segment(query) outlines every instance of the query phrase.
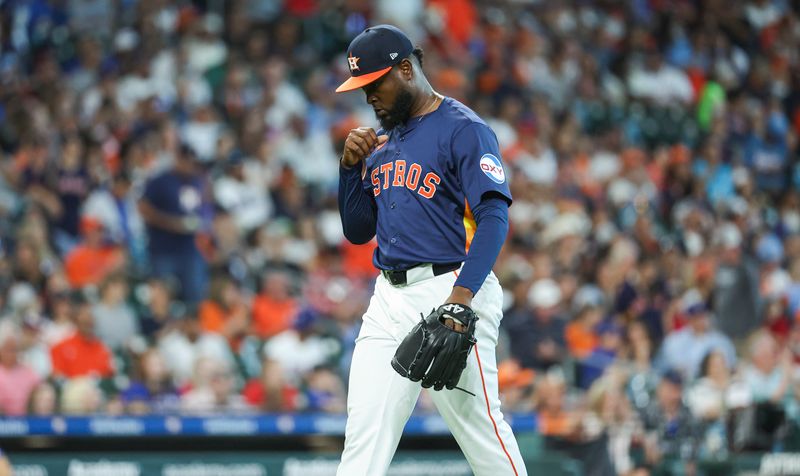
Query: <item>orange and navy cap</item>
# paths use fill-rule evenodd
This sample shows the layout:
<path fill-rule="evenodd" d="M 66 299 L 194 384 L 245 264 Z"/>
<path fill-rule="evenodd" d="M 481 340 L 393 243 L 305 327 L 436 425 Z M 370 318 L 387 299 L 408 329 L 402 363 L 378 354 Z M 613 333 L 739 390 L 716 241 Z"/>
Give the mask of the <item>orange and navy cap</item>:
<path fill-rule="evenodd" d="M 348 49 L 347 59 L 351 77 L 337 88 L 335 92 L 343 92 L 361 88 L 385 75 L 394 66 L 413 52 L 413 46 L 407 35 L 399 29 L 390 25 L 378 25 L 366 29 L 352 40 Z"/>

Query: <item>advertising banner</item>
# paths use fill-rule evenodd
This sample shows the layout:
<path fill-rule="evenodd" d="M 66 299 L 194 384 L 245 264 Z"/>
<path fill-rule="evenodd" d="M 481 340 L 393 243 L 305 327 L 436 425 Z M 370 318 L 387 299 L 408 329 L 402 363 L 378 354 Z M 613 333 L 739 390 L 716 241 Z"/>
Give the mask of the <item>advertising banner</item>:
<path fill-rule="evenodd" d="M 298 453 L 268 454 L 250 453 L 230 453 L 222 455 L 173 453 L 155 453 L 73 454 L 62 453 L 42 455 L 29 454 L 21 455 L 11 455 L 15 476 L 237 476 L 335 476 L 338 460 L 337 455 L 317 455 Z M 462 455 L 456 452 L 426 453 L 401 453 L 397 455 L 388 474 L 392 476 L 468 476 L 472 474 Z"/>

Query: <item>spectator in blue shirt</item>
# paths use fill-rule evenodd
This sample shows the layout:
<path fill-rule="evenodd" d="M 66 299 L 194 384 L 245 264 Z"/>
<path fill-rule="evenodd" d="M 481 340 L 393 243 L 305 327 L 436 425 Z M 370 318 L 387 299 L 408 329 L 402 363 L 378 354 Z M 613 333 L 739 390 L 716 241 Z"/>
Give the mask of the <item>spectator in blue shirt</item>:
<path fill-rule="evenodd" d="M 733 168 L 731 164 L 723 161 L 722 152 L 723 154 L 722 145 L 718 141 L 710 140 L 702 147 L 701 156 L 697 158 L 693 165 L 693 173 L 697 176 L 703 178 L 705 185 L 706 197 L 711 203 L 715 205 L 731 198 L 735 195 L 735 188 L 733 180 Z"/>
<path fill-rule="evenodd" d="M 208 279 L 208 270 L 205 260 L 197 246 L 197 240 L 200 234 L 209 231 L 211 222 L 211 206 L 208 187 L 194 151 L 187 146 L 181 146 L 173 168 L 151 179 L 147 184 L 142 198 L 139 203 L 139 208 L 146 225 L 149 238 L 149 259 L 153 274 L 157 277 L 175 279 L 179 285 L 181 299 L 190 304 L 198 303 L 205 295 Z"/>
<path fill-rule="evenodd" d="M 715 350 L 721 352 L 730 368 L 736 363 L 734 346 L 727 336 L 712 328 L 709 310 L 704 302 L 697 302 L 688 306 L 684 313 L 689 322 L 683 327 L 668 334 L 662 345 L 661 351 L 657 359 L 656 367 L 662 371 L 671 370 L 676 370 L 686 379 L 693 379 L 698 375 L 703 358 L 710 352 Z"/>
<path fill-rule="evenodd" d="M 562 299 L 560 288 L 554 280 L 547 278 L 536 281 L 531 287 L 528 297 L 528 306 L 522 306 L 508 313 L 504 319 L 503 325 L 509 334 L 511 354 L 524 367 L 539 370 L 545 370 L 559 363 L 566 356 L 565 324 L 560 305 Z"/>
<path fill-rule="evenodd" d="M 745 143 L 744 158 L 745 164 L 754 170 L 756 186 L 761 190 L 774 193 L 783 191 L 787 187 L 789 150 L 786 139 L 789 127 L 786 117 L 780 111 L 770 111 L 767 116 L 759 110 L 753 113 L 752 122 L 752 130 Z"/>
<path fill-rule="evenodd" d="M 588 389 L 616 360 L 622 347 L 622 342 L 623 328 L 618 324 L 612 320 L 606 320 L 596 326 L 596 333 L 600 337 L 599 344 L 589 355 L 578 364 L 579 371 L 578 382 L 579 386 L 584 389 Z"/>
<path fill-rule="evenodd" d="M 144 225 L 142 221 L 132 189 L 132 181 L 129 172 L 123 169 L 113 176 L 108 187 L 99 188 L 93 191 L 87 198 L 83 206 L 82 214 L 95 217 L 102 222 L 111 240 L 115 243 L 125 246 L 137 271 L 144 267 L 146 260 L 146 239 Z"/>
<path fill-rule="evenodd" d="M 132 380 L 128 387 L 122 391 L 121 398 L 126 407 L 127 412 L 137 414 L 145 414 L 151 412 L 165 413 L 177 411 L 180 401 L 177 391 L 174 387 L 170 374 L 163 357 L 157 349 L 151 347 L 141 355 L 139 360 L 140 378 Z"/>

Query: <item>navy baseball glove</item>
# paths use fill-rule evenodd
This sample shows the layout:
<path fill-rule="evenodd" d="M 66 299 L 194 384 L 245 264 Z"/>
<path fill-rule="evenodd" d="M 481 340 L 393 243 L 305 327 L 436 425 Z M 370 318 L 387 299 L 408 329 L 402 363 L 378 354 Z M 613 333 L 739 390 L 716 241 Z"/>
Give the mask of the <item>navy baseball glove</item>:
<path fill-rule="evenodd" d="M 412 329 L 399 346 L 391 363 L 393 368 L 401 375 L 415 382 L 420 381 L 422 386 L 426 388 L 432 387 L 438 391 L 444 388 L 451 389 L 455 388 L 466 365 L 466 360 L 476 341 L 474 335 L 478 317 L 470 307 L 459 304 L 445 304 L 434 310 Z M 465 327 L 461 332 L 447 327 L 443 322 L 448 318 Z"/>

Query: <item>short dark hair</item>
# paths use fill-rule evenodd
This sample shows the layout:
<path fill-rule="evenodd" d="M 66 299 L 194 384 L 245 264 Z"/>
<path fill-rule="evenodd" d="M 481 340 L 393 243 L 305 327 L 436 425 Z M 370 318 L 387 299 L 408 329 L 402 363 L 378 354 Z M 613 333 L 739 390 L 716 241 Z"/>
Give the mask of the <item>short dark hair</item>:
<path fill-rule="evenodd" d="M 190 145 L 186 143 L 181 143 L 179 146 L 179 151 L 178 158 L 184 158 L 190 160 L 195 160 L 198 158 L 197 153 L 194 148 Z"/>
<path fill-rule="evenodd" d="M 423 61 L 424 53 L 421 47 L 415 47 L 412 52 L 412 54 L 417 60 L 421 68 L 423 65 Z"/>

